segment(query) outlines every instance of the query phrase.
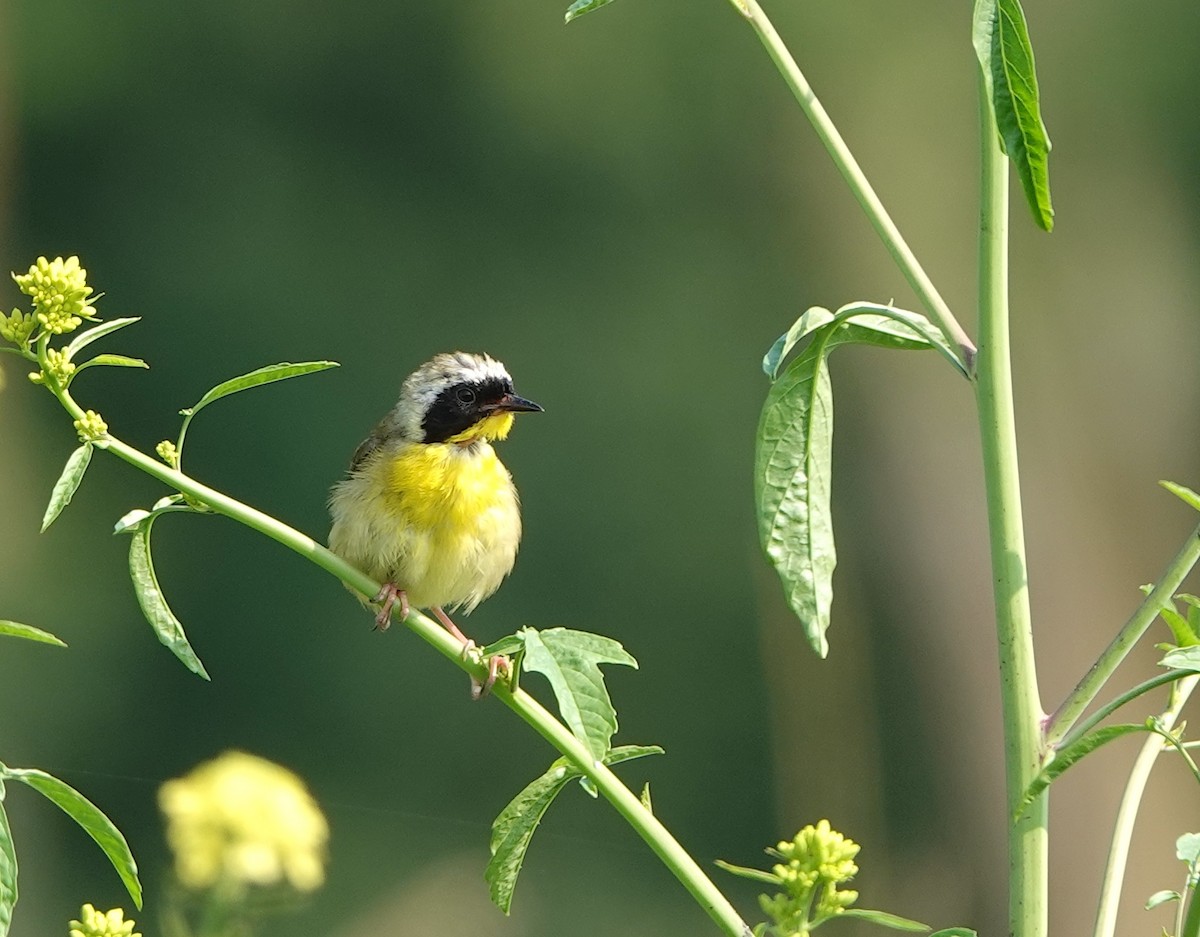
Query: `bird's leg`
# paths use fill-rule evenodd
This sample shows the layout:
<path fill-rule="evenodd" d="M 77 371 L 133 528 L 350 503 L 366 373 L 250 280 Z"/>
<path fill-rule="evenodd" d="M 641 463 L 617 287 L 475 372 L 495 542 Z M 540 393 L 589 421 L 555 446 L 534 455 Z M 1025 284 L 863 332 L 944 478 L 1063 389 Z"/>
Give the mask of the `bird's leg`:
<path fill-rule="evenodd" d="M 388 582 L 384 585 L 371 601 L 375 604 L 381 604 L 381 607 L 375 619 L 375 629 L 382 631 L 387 630 L 391 621 L 391 613 L 394 606 L 399 605 L 401 621 L 407 619 L 410 609 L 405 591 L 398 588 L 395 583 Z"/>
<path fill-rule="evenodd" d="M 475 678 L 471 677 L 471 697 L 476 700 L 480 699 L 488 694 L 494 685 L 501 669 L 506 673 L 510 672 L 510 664 L 507 657 L 500 655 L 494 655 L 487 660 L 488 674 L 482 684 Z M 453 622 L 443 608 L 434 606 L 432 610 L 439 621 L 452 635 L 462 642 L 464 657 L 475 645 Z"/>

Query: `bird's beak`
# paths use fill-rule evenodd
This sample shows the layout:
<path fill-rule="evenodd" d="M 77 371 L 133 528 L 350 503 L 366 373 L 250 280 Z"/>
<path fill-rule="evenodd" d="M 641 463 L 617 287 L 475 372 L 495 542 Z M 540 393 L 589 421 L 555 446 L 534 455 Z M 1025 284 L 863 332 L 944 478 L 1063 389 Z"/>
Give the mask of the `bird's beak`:
<path fill-rule="evenodd" d="M 517 395 L 509 393 L 504 395 L 489 408 L 493 412 L 544 412 L 544 408 L 538 404 Z"/>

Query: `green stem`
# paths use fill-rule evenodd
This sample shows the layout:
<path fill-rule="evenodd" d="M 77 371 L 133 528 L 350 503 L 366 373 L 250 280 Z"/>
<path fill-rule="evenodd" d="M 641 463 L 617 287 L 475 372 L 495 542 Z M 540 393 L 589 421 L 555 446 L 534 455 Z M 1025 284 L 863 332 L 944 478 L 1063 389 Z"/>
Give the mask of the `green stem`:
<path fill-rule="evenodd" d="M 1067 749 L 1084 736 L 1093 728 L 1118 709 L 1134 699 L 1160 686 L 1184 678 L 1194 671 L 1182 670 L 1171 670 L 1147 680 L 1115 698 L 1103 706 L 1085 720 L 1066 738 L 1059 744 L 1052 745 L 1054 749 Z M 1046 745 L 1049 752 L 1052 746 Z"/>
<path fill-rule="evenodd" d="M 1042 711 L 1037 687 L 1019 481 L 1009 335 L 1007 232 L 1008 222 L 1008 165 L 999 145 L 990 104 L 981 86 L 982 127 L 981 222 L 979 288 L 980 339 L 977 366 L 977 402 L 982 442 L 1000 669 L 1008 805 L 1010 816 L 1040 767 Z M 1047 796 L 1043 792 L 1009 828 L 1010 933 L 1015 937 L 1044 937 L 1047 929 Z"/>
<path fill-rule="evenodd" d="M 1147 737 L 1131 770 L 1118 811 L 1105 869 L 1093 937 L 1113 937 L 1116 932 L 1117 915 L 1129 850 L 1138 811 L 1150 774 L 1156 760 L 1166 743 L 1161 735 L 1152 734 Z M 1165 729 L 1173 728 L 1184 705 L 1200 680 L 1199 676 L 1193 675 L 1180 680 L 1174 689 L 1169 707 L 1162 714 L 1160 719 Z M 1191 909 L 1197 905 L 1193 895 Z M 1189 919 L 1193 913 L 1189 908 Z"/>
<path fill-rule="evenodd" d="M 1057 745 L 1067 734 L 1113 673 L 1179 588 L 1184 579 L 1200 559 L 1200 526 L 1197 526 L 1170 563 L 1158 582 L 1105 650 L 1049 720 L 1046 732 L 1047 744 Z"/>
<path fill-rule="evenodd" d="M 976 348 L 910 249 L 842 137 L 771 22 L 756 0 L 731 0 L 736 9 L 753 27 L 849 187 L 891 255 L 930 316 L 958 351 L 961 365 L 968 374 L 973 373 Z"/>
<path fill-rule="evenodd" d="M 529 694 L 497 683 L 493 694 L 525 721 L 583 773 L 647 843 L 711 917 L 731 937 L 750 937 L 752 931 L 695 861 L 658 820 L 607 766 L 599 763 L 576 737 Z M 380 585 L 311 538 L 272 517 L 199 482 L 109 435 L 95 444 L 206 506 L 267 536 L 303 556 L 365 596 L 378 593 Z M 464 658 L 462 646 L 441 625 L 414 609 L 403 623 L 451 662 L 482 681 L 488 669 L 477 657 Z M 60 401 L 77 419 L 82 411 L 64 390 L 55 389 Z"/>

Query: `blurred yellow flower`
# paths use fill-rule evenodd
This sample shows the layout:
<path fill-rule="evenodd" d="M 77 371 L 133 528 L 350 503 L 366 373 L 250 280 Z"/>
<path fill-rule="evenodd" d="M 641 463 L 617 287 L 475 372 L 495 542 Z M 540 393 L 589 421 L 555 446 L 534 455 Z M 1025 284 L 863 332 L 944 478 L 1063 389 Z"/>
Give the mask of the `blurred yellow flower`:
<path fill-rule="evenodd" d="M 82 905 L 80 920 L 72 920 L 69 925 L 69 937 L 141 937 L 140 933 L 133 933 L 135 921 L 125 920 L 122 909 L 118 908 L 105 912 L 98 911 L 91 903 Z"/>
<path fill-rule="evenodd" d="M 298 776 L 270 761 L 242 752 L 230 751 L 199 766 L 184 777 L 166 782 L 159 790 L 159 804 L 167 820 L 167 838 L 175 857 L 176 876 L 184 886 L 195 889 L 209 888 L 219 882 L 249 885 L 267 885 L 286 882 L 299 891 L 313 891 L 323 883 L 328 829 L 326 819 Z"/>

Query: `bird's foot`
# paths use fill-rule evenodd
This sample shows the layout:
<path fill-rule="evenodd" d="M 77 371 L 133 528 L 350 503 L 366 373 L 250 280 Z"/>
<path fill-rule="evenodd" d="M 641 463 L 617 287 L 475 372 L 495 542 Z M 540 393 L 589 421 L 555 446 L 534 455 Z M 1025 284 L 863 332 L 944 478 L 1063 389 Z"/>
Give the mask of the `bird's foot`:
<path fill-rule="evenodd" d="M 511 673 L 511 664 L 508 658 L 502 655 L 494 655 L 486 659 L 488 671 L 483 683 L 474 677 L 471 678 L 471 698 L 475 701 L 488 695 L 502 671 L 506 676 Z M 432 607 L 435 616 L 448 632 L 461 642 L 463 659 L 467 659 L 472 651 L 477 649 L 477 645 L 462 632 L 441 607 Z"/>
<path fill-rule="evenodd" d="M 371 601 L 381 606 L 375 618 L 375 630 L 383 631 L 387 630 L 391 622 L 391 614 L 394 607 L 398 605 L 401 621 L 407 619 L 410 610 L 406 592 L 398 587 L 393 583 L 389 582 L 384 585 Z"/>

